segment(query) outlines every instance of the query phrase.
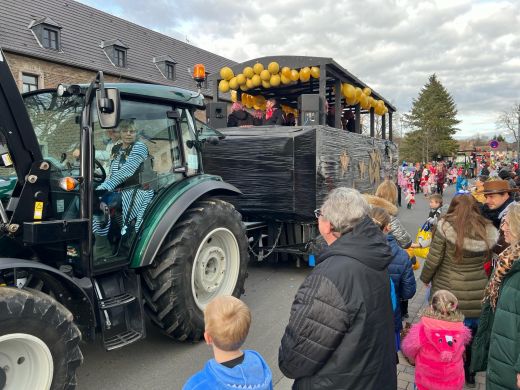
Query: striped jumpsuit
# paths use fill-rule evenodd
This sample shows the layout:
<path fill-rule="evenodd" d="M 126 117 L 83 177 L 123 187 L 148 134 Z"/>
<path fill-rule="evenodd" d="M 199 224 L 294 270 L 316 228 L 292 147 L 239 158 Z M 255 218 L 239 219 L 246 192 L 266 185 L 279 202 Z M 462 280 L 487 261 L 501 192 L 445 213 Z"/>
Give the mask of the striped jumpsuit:
<path fill-rule="evenodd" d="M 122 206 L 122 218 L 119 222 L 121 227 L 121 235 L 125 235 L 127 231 L 127 224 L 135 219 L 135 231 L 138 231 L 142 223 L 145 210 L 153 198 L 154 191 L 142 189 L 139 184 L 129 186 L 124 183 L 133 176 L 141 166 L 148 156 L 148 149 L 146 145 L 140 141 L 136 141 L 131 148 L 124 149 L 121 147 L 116 151 L 112 153 L 112 159 L 110 162 L 108 179 L 96 188 L 99 190 L 104 190 L 113 191 L 118 188 L 121 188 Z M 104 225 L 99 221 L 94 218 L 93 225 L 93 229 L 94 233 L 102 236 L 108 234 L 110 224 L 110 220 Z"/>

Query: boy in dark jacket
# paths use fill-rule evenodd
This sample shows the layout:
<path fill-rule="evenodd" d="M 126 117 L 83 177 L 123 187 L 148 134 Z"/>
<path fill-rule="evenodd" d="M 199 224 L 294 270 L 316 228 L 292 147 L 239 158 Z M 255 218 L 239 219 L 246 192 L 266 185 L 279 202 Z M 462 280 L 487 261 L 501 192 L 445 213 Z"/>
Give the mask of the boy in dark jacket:
<path fill-rule="evenodd" d="M 284 375 L 295 380 L 293 389 L 303 389 L 396 390 L 397 385 L 393 314 L 391 302 L 390 281 L 387 269 L 392 260 L 391 249 L 386 243 L 386 238 L 368 215 L 369 205 L 360 193 L 353 189 L 341 187 L 330 192 L 321 209 L 316 210 L 320 233 L 328 244 L 317 260 L 317 265 L 299 288 L 292 306 L 290 318 L 279 351 L 279 366 Z"/>
<path fill-rule="evenodd" d="M 203 370 L 192 376 L 184 386 L 182 390 L 201 390 L 210 389 L 214 390 L 241 389 L 273 390 L 272 375 L 269 367 L 260 354 L 254 351 L 240 349 L 246 338 L 250 327 L 251 315 L 247 305 L 234 296 L 219 296 L 211 301 L 207 306 L 204 312 L 205 330 L 204 337 L 207 344 L 213 347 L 214 358 L 208 361 Z"/>

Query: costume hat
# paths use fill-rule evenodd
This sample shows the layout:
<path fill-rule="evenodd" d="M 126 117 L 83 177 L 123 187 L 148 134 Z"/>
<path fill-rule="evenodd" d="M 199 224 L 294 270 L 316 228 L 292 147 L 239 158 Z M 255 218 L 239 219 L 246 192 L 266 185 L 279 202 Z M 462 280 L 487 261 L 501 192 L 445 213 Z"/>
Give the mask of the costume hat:
<path fill-rule="evenodd" d="M 514 192 L 516 192 L 520 189 L 516 188 L 511 188 L 508 181 L 504 180 L 494 180 L 492 181 L 488 181 L 484 182 L 482 194 L 487 195 L 492 194 L 496 194 Z"/>

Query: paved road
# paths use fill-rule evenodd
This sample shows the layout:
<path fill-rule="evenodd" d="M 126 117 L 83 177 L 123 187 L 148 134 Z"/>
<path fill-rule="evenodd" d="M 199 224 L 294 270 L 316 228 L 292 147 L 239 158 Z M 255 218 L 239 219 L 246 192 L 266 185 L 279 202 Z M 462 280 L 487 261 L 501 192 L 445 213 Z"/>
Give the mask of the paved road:
<path fill-rule="evenodd" d="M 119 351 L 105 352 L 100 344 L 88 344 L 83 347 L 85 362 L 79 372 L 79 390 L 98 389 L 125 390 L 146 388 L 147 390 L 180 389 L 187 378 L 200 369 L 211 356 L 210 348 L 203 343 L 196 344 L 175 342 L 164 337 L 153 325 L 147 324 L 148 338 Z M 245 347 L 257 350 L 262 354 L 273 371 L 274 381 L 277 390 L 289 390 L 291 381 L 283 377 L 277 366 L 277 358 L 279 343 L 289 316 L 289 311 L 295 292 L 309 271 L 307 267 L 297 268 L 294 263 L 273 265 L 265 264 L 255 264 L 250 266 L 249 277 L 246 283 L 246 293 L 243 298 L 252 310 L 253 324 Z M 415 233 L 420 223 L 426 218 L 428 205 L 423 195 L 418 194 L 416 207 L 411 210 L 401 208 L 400 219 L 411 234 Z"/>

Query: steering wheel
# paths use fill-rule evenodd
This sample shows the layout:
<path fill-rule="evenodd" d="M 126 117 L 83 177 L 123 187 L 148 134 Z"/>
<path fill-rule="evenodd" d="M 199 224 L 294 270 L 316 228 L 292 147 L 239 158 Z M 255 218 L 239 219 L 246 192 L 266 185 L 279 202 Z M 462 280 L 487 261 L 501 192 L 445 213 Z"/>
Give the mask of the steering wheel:
<path fill-rule="evenodd" d="M 107 175 L 105 170 L 102 164 L 96 159 L 94 159 L 94 164 L 95 168 L 93 174 L 93 182 L 99 184 L 103 183 L 106 179 Z"/>

